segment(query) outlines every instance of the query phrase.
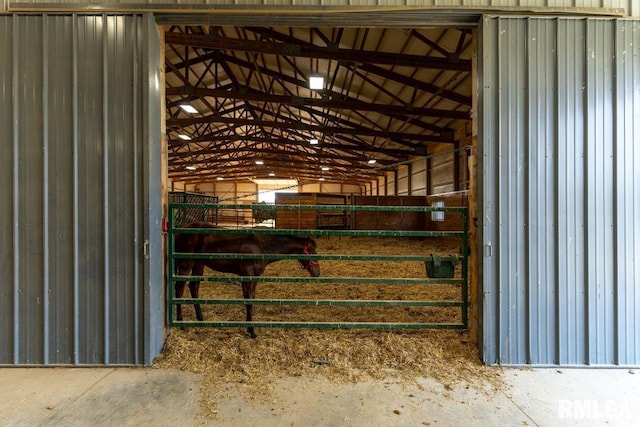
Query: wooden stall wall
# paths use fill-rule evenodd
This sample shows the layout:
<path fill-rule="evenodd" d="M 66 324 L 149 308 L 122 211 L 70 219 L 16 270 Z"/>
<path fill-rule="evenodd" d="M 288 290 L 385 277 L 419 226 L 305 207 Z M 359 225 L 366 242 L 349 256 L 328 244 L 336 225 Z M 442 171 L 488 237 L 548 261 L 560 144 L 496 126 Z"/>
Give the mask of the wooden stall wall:
<path fill-rule="evenodd" d="M 421 212 L 381 212 L 355 211 L 353 215 L 352 228 L 364 230 L 425 230 L 425 215 Z M 417 196 L 354 196 L 351 202 L 355 205 L 380 206 L 425 206 L 426 201 L 425 197 Z"/>
<path fill-rule="evenodd" d="M 319 182 L 317 183 L 305 184 L 298 187 L 298 193 L 320 193 L 343 194 L 360 194 L 361 190 L 360 186 L 356 184 L 349 184 L 333 182 Z"/>
<path fill-rule="evenodd" d="M 279 229 L 342 229 L 347 228 L 350 220 L 349 214 L 345 211 L 332 211 L 294 210 L 276 209 L 276 217 L 275 226 Z M 275 198 L 276 205 L 346 205 L 350 203 L 351 196 L 343 194 L 315 193 L 276 193 Z"/>

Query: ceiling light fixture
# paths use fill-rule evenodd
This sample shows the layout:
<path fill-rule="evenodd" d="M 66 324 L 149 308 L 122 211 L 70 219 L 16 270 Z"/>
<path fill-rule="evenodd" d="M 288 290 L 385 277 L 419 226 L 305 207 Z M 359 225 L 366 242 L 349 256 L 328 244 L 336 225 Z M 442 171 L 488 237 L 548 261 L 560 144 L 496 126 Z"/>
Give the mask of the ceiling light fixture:
<path fill-rule="evenodd" d="M 263 165 L 264 163 L 264 161 L 260 160 L 255 160 L 255 164 L 258 165 Z"/>
<path fill-rule="evenodd" d="M 319 178 L 319 181 L 325 181 L 325 178 Z"/>
<path fill-rule="evenodd" d="M 376 162 L 376 160 L 374 159 L 370 159 L 369 161 L 368 159 L 368 164 L 375 164 Z"/>
<path fill-rule="evenodd" d="M 178 137 L 179 138 L 186 141 L 193 139 L 191 137 L 185 134 L 179 134 Z"/>
<path fill-rule="evenodd" d="M 314 138 L 313 138 L 309 140 L 309 143 L 312 145 L 317 145 L 319 143 L 318 139 Z"/>
<path fill-rule="evenodd" d="M 217 177 L 216 180 L 221 181 L 225 179 L 222 177 Z"/>
<path fill-rule="evenodd" d="M 321 170 L 324 171 L 328 171 L 331 169 L 328 167 L 322 167 Z"/>
<path fill-rule="evenodd" d="M 189 104 L 181 104 L 180 107 L 181 108 L 186 112 L 192 114 L 198 113 L 198 110 L 197 110 L 192 106 Z"/>
<path fill-rule="evenodd" d="M 324 77 L 320 75 L 313 75 L 309 76 L 309 89 L 316 90 L 320 90 L 324 88 Z"/>
<path fill-rule="evenodd" d="M 275 173 L 271 172 L 272 173 L 267 174 L 272 177 L 275 176 Z"/>
<path fill-rule="evenodd" d="M 186 169 L 189 170 L 196 170 L 196 167 L 194 166 L 186 166 Z"/>

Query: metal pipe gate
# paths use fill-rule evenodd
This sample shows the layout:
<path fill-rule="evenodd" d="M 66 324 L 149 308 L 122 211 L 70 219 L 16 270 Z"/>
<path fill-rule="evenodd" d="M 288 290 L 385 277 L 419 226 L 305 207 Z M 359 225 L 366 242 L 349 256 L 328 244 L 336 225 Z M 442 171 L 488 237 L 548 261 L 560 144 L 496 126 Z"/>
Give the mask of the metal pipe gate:
<path fill-rule="evenodd" d="M 230 229 L 220 228 L 208 229 L 176 228 L 176 218 L 183 209 L 212 209 L 213 205 L 203 204 L 171 203 L 169 207 L 168 250 L 168 326 L 227 327 L 293 328 L 324 328 L 347 329 L 355 328 L 398 329 L 467 329 L 469 300 L 468 277 L 468 207 L 388 206 L 326 205 L 266 205 L 262 204 L 240 205 L 224 205 L 224 209 L 259 209 L 312 210 L 415 212 L 456 212 L 461 214 L 461 229 L 456 231 L 345 230 L 251 229 Z M 439 257 L 441 261 L 459 261 L 461 265 L 461 278 L 428 278 L 424 277 L 408 278 L 350 277 L 230 277 L 206 275 L 198 276 L 180 276 L 176 274 L 175 259 L 276 259 L 351 261 L 411 261 L 434 262 L 432 255 L 330 255 L 316 254 L 310 255 L 219 253 L 175 253 L 175 236 L 180 233 L 243 234 L 269 234 L 315 236 L 350 236 L 417 237 L 459 237 L 461 242 L 460 254 Z M 174 305 L 179 304 L 226 305 L 244 305 L 248 301 L 244 299 L 174 298 L 174 286 L 176 282 L 192 280 L 222 282 L 303 283 L 395 284 L 421 284 L 427 286 L 433 284 L 461 285 L 460 299 L 441 301 L 395 300 L 268 299 L 250 299 L 252 305 L 306 306 L 417 307 L 459 307 L 461 311 L 461 322 L 434 323 L 340 322 L 214 321 L 179 321 L 174 318 Z"/>

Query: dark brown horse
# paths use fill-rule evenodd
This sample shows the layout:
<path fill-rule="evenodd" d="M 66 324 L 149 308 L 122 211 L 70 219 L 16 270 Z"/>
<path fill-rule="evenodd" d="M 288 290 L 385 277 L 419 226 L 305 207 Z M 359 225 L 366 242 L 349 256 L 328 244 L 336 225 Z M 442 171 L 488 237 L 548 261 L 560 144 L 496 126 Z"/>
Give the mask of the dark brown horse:
<path fill-rule="evenodd" d="M 205 234 L 183 233 L 175 236 L 175 253 L 225 253 L 248 254 L 299 254 L 303 255 L 316 253 L 316 243 L 310 238 L 282 235 L 249 235 L 227 234 Z M 199 276 L 203 275 L 205 266 L 216 271 L 235 274 L 239 276 L 258 276 L 262 275 L 267 265 L 279 260 L 259 259 L 212 259 L 206 260 L 184 259 L 176 259 L 176 274 L 181 275 L 188 275 Z M 312 276 L 316 277 L 320 275 L 319 263 L 314 260 L 299 260 L 300 265 Z M 248 300 L 255 298 L 257 282 L 242 282 L 243 297 Z M 194 222 L 185 226 L 185 228 L 220 228 L 215 225 L 207 222 Z M 198 298 L 200 281 L 189 281 L 189 287 L 192 298 Z M 182 298 L 186 282 L 182 281 L 175 284 L 175 297 Z M 252 321 L 252 304 L 246 304 L 246 321 Z M 199 304 L 194 304 L 197 319 L 203 322 L 203 314 Z M 182 320 L 182 314 L 181 305 L 177 304 L 177 320 Z M 249 335 L 253 338 L 257 338 L 253 327 L 248 327 Z"/>

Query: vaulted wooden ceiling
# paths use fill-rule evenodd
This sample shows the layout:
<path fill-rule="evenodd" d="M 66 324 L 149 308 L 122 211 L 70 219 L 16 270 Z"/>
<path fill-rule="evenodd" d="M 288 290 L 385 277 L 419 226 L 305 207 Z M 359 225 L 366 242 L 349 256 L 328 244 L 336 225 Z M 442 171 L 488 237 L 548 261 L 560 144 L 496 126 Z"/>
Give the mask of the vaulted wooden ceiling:
<path fill-rule="evenodd" d="M 432 144 L 454 142 L 455 131 L 470 120 L 472 100 L 472 56 L 475 48 L 469 28 L 410 29 L 183 26 L 166 27 L 166 94 L 169 176 L 170 180 L 197 183 L 218 179 L 295 178 L 302 182 L 312 182 L 319 179 L 355 183 L 368 182 L 386 167 L 426 154 Z M 310 75 L 323 75 L 325 82 L 322 90 L 309 90 L 308 79 Z M 198 112 L 186 113 L 180 104 L 191 104 Z M 318 139 L 318 145 L 310 145 L 310 139 Z"/>

